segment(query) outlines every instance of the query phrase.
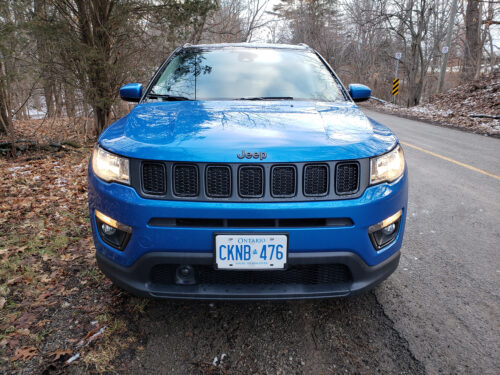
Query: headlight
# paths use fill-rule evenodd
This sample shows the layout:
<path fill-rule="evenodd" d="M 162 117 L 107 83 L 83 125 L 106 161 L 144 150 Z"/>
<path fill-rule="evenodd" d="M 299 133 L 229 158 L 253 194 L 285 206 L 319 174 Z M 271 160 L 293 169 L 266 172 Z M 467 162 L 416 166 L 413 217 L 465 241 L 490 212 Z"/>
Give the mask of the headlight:
<path fill-rule="evenodd" d="M 405 163 L 403 151 L 400 145 L 399 145 L 390 152 L 385 154 L 371 159 L 371 169 L 370 184 L 376 184 L 382 182 L 391 182 L 399 178 L 404 173 Z"/>
<path fill-rule="evenodd" d="M 130 184 L 129 173 L 129 160 L 111 153 L 96 145 L 93 152 L 92 159 L 92 168 L 95 174 L 100 178 L 108 182 L 115 181 L 127 184 Z"/>

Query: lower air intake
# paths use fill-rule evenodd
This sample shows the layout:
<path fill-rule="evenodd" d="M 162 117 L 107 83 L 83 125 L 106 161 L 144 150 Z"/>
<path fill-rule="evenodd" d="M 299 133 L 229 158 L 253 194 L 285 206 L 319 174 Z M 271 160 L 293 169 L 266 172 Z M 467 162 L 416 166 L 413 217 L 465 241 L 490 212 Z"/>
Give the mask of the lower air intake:
<path fill-rule="evenodd" d="M 288 270 L 255 271 L 217 270 L 210 266 L 195 266 L 196 283 L 208 285 L 261 285 L 284 284 L 324 285 L 348 282 L 352 280 L 351 274 L 349 268 L 342 264 L 318 264 L 316 265 L 301 265 L 291 266 Z M 151 281 L 155 284 L 175 284 L 175 273 L 178 265 L 171 264 L 155 265 L 151 271 Z"/>

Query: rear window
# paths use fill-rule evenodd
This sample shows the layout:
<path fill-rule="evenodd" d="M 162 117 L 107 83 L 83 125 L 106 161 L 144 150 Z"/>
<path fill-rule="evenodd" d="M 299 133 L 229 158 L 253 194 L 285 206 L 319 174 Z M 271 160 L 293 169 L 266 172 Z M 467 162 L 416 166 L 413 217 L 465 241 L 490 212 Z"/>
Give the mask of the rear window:
<path fill-rule="evenodd" d="M 171 60 L 153 86 L 149 95 L 168 96 L 180 97 L 191 100 L 217 100 L 254 99 L 258 98 L 331 101 L 345 100 L 338 83 L 320 59 L 313 52 L 288 49 L 254 48 L 241 47 L 216 49 L 189 48 L 182 51 Z"/>

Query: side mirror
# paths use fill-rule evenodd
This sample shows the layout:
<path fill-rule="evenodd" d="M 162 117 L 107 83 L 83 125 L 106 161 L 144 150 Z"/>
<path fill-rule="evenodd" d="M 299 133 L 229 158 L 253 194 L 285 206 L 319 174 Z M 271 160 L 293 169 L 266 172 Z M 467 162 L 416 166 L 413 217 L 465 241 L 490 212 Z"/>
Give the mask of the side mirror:
<path fill-rule="evenodd" d="M 133 102 L 139 102 L 139 101 L 142 96 L 142 84 L 136 83 L 130 83 L 132 84 L 127 84 L 121 87 L 119 91 L 120 96 L 122 100 Z"/>
<path fill-rule="evenodd" d="M 368 87 L 364 85 L 360 84 L 350 84 L 349 87 L 349 93 L 352 99 L 356 102 L 366 101 L 366 100 L 370 99 L 371 93 L 371 89 Z"/>

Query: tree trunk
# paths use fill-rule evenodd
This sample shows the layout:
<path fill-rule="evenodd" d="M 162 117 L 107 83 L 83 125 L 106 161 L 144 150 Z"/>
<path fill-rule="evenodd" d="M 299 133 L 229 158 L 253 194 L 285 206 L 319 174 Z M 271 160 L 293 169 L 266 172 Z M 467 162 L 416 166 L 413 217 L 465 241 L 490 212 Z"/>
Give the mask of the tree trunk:
<path fill-rule="evenodd" d="M 0 84 L 0 123 L 1 121 L 0 133 L 6 134 L 10 134 L 10 132 L 12 128 L 12 122 L 11 120 L 9 107 L 8 105 L 6 92 L 4 88 Z"/>
<path fill-rule="evenodd" d="M 55 114 L 54 107 L 55 109 L 53 94 L 53 84 L 51 83 L 44 83 L 43 86 L 43 90 L 44 94 L 45 102 L 47 117 L 51 118 L 54 117 L 54 112 Z"/>
<path fill-rule="evenodd" d="M 62 92 L 62 85 L 58 84 L 54 84 L 54 89 L 55 109 L 55 115 L 56 117 L 60 117 L 62 116 L 63 108 L 63 100 L 61 90 Z"/>
<path fill-rule="evenodd" d="M 478 62 L 481 58 L 482 48 L 480 37 L 480 2 L 477 0 L 467 0 L 467 7 L 465 17 L 466 39 L 465 43 L 464 60 L 462 75 L 462 80 L 467 81 L 473 79 L 476 73 L 476 69 Z"/>
<path fill-rule="evenodd" d="M 88 94 L 89 100 L 94 112 L 94 127 L 97 136 L 101 133 L 108 123 L 110 116 L 113 99 L 113 86 L 112 79 L 108 72 L 112 51 L 112 40 L 110 34 L 106 31 L 104 25 L 108 24 L 115 2 L 107 0 L 95 0 L 92 7 L 85 0 L 76 0 L 79 17 L 79 24 L 80 40 L 90 48 L 98 52 L 87 64 L 85 68 L 85 75 L 90 85 L 91 89 Z"/>
<path fill-rule="evenodd" d="M 12 157 L 16 157 L 15 139 L 14 135 L 13 126 L 8 98 L 6 89 L 4 85 L 5 83 L 4 77 L 0 77 L 0 134 L 4 133 L 8 136 L 12 149 Z M 2 61 L 0 61 L 0 74 L 4 75 L 3 74 L 3 70 Z"/>
<path fill-rule="evenodd" d="M 94 112 L 94 126 L 96 134 L 97 135 L 99 135 L 105 128 L 109 120 L 110 116 L 110 111 L 99 107 L 95 107 L 93 108 Z"/>
<path fill-rule="evenodd" d="M 49 62 L 51 58 L 50 54 L 47 50 L 47 43 L 42 33 L 36 33 L 35 35 L 38 58 L 40 62 L 40 69 L 39 73 L 42 81 L 43 92 L 45 100 L 46 113 L 48 118 L 54 117 L 55 111 L 54 95 L 55 91 L 53 79 L 49 69 Z M 34 0 L 35 19 L 41 21 L 46 19 L 46 2 L 43 0 Z"/>
<path fill-rule="evenodd" d="M 73 118 L 76 116 L 76 112 L 75 103 L 76 102 L 75 97 L 74 89 L 66 83 L 64 86 L 64 101 L 65 105 L 66 113 L 69 118 Z"/>
<path fill-rule="evenodd" d="M 413 40 L 412 42 L 410 55 L 409 58 L 410 59 L 408 69 L 408 99 L 407 106 L 410 107 L 414 106 L 418 104 L 420 95 L 417 82 L 417 78 L 419 66 L 419 58 L 417 40 Z"/>

